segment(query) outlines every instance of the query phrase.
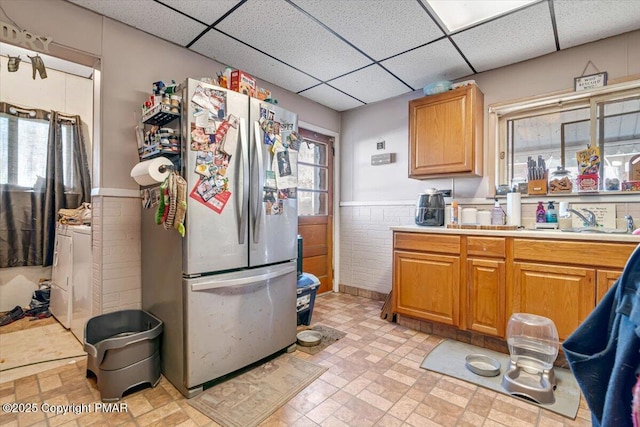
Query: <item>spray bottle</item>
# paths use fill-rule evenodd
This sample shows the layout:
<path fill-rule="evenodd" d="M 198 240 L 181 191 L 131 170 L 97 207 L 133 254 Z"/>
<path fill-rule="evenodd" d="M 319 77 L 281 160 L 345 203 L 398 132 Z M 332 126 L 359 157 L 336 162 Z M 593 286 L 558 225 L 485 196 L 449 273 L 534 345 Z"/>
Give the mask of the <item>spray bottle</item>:
<path fill-rule="evenodd" d="M 497 198 L 494 198 L 495 202 L 491 212 L 491 224 L 494 225 L 504 225 L 505 213 L 503 209 L 501 207 Z"/>

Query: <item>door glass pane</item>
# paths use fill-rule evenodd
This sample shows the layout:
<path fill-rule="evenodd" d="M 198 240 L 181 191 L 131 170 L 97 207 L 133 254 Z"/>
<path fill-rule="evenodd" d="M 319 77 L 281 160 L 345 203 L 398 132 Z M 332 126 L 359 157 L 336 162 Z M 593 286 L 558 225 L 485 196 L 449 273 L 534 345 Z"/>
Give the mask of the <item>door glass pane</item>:
<path fill-rule="evenodd" d="M 599 144 L 604 155 L 602 156 L 604 164 L 603 170 L 604 176 L 603 189 L 618 190 L 615 180 L 620 183 L 626 180 L 633 180 L 629 175 L 629 162 L 632 157 L 640 153 L 640 97 L 635 97 L 622 100 L 598 104 L 598 130 Z M 602 136 L 600 130 L 600 124 L 603 128 Z"/>
<path fill-rule="evenodd" d="M 298 164 L 298 185 L 300 189 L 327 190 L 328 186 L 327 177 L 327 169 L 315 166 L 311 166 L 302 164 Z"/>
<path fill-rule="evenodd" d="M 308 140 L 304 140 L 300 146 L 298 161 L 300 162 L 324 166 L 327 166 L 327 145 L 322 143 L 313 142 Z"/>
<path fill-rule="evenodd" d="M 328 193 L 324 192 L 316 192 L 301 190 L 299 189 L 297 194 L 298 200 L 298 215 L 327 215 L 328 197 L 327 198 Z"/>

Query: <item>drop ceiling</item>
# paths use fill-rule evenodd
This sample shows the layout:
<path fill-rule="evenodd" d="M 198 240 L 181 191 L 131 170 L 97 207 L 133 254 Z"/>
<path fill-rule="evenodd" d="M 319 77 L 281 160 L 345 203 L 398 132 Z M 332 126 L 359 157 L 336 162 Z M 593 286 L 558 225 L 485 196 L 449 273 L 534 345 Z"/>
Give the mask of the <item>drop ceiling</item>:
<path fill-rule="evenodd" d="M 286 89 L 338 111 L 343 111 L 417 90 L 434 81 L 473 78 L 474 74 L 626 32 L 640 29 L 640 0 L 539 0 L 525 7 L 453 32 L 449 31 L 425 0 L 67 0 L 83 7 L 204 55 L 223 64 L 242 69 L 263 80 Z"/>

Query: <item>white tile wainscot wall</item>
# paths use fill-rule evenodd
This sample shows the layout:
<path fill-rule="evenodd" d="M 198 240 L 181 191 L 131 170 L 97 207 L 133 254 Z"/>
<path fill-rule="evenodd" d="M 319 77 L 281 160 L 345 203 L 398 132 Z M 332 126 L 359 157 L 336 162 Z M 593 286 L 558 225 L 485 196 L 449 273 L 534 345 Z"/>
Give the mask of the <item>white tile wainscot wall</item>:
<path fill-rule="evenodd" d="M 124 309 L 141 309 L 141 205 L 139 197 L 118 197 L 94 195 L 92 199 L 93 213 L 93 315 L 106 313 Z"/>
<path fill-rule="evenodd" d="M 353 202 L 341 202 L 340 207 L 340 243 L 339 276 L 340 284 L 378 292 L 385 294 L 391 292 L 392 282 L 392 262 L 393 258 L 391 226 L 414 224 L 415 201 L 389 204 L 370 202 L 363 203 Z"/>

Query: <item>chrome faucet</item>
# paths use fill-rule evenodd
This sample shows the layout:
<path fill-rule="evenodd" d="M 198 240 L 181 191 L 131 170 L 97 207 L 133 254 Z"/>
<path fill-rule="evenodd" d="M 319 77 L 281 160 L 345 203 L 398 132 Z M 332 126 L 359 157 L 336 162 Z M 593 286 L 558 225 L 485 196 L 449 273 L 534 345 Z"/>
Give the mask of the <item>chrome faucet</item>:
<path fill-rule="evenodd" d="M 635 229 L 634 222 L 634 221 L 631 215 L 627 215 L 623 218 L 625 218 L 627 222 L 627 228 L 626 226 L 627 233 L 633 233 L 634 229 Z"/>
<path fill-rule="evenodd" d="M 593 211 L 586 209 L 582 209 L 585 214 L 582 213 L 576 210 L 571 208 L 567 208 L 567 211 L 575 214 L 589 227 L 597 227 L 597 221 L 595 213 Z"/>

